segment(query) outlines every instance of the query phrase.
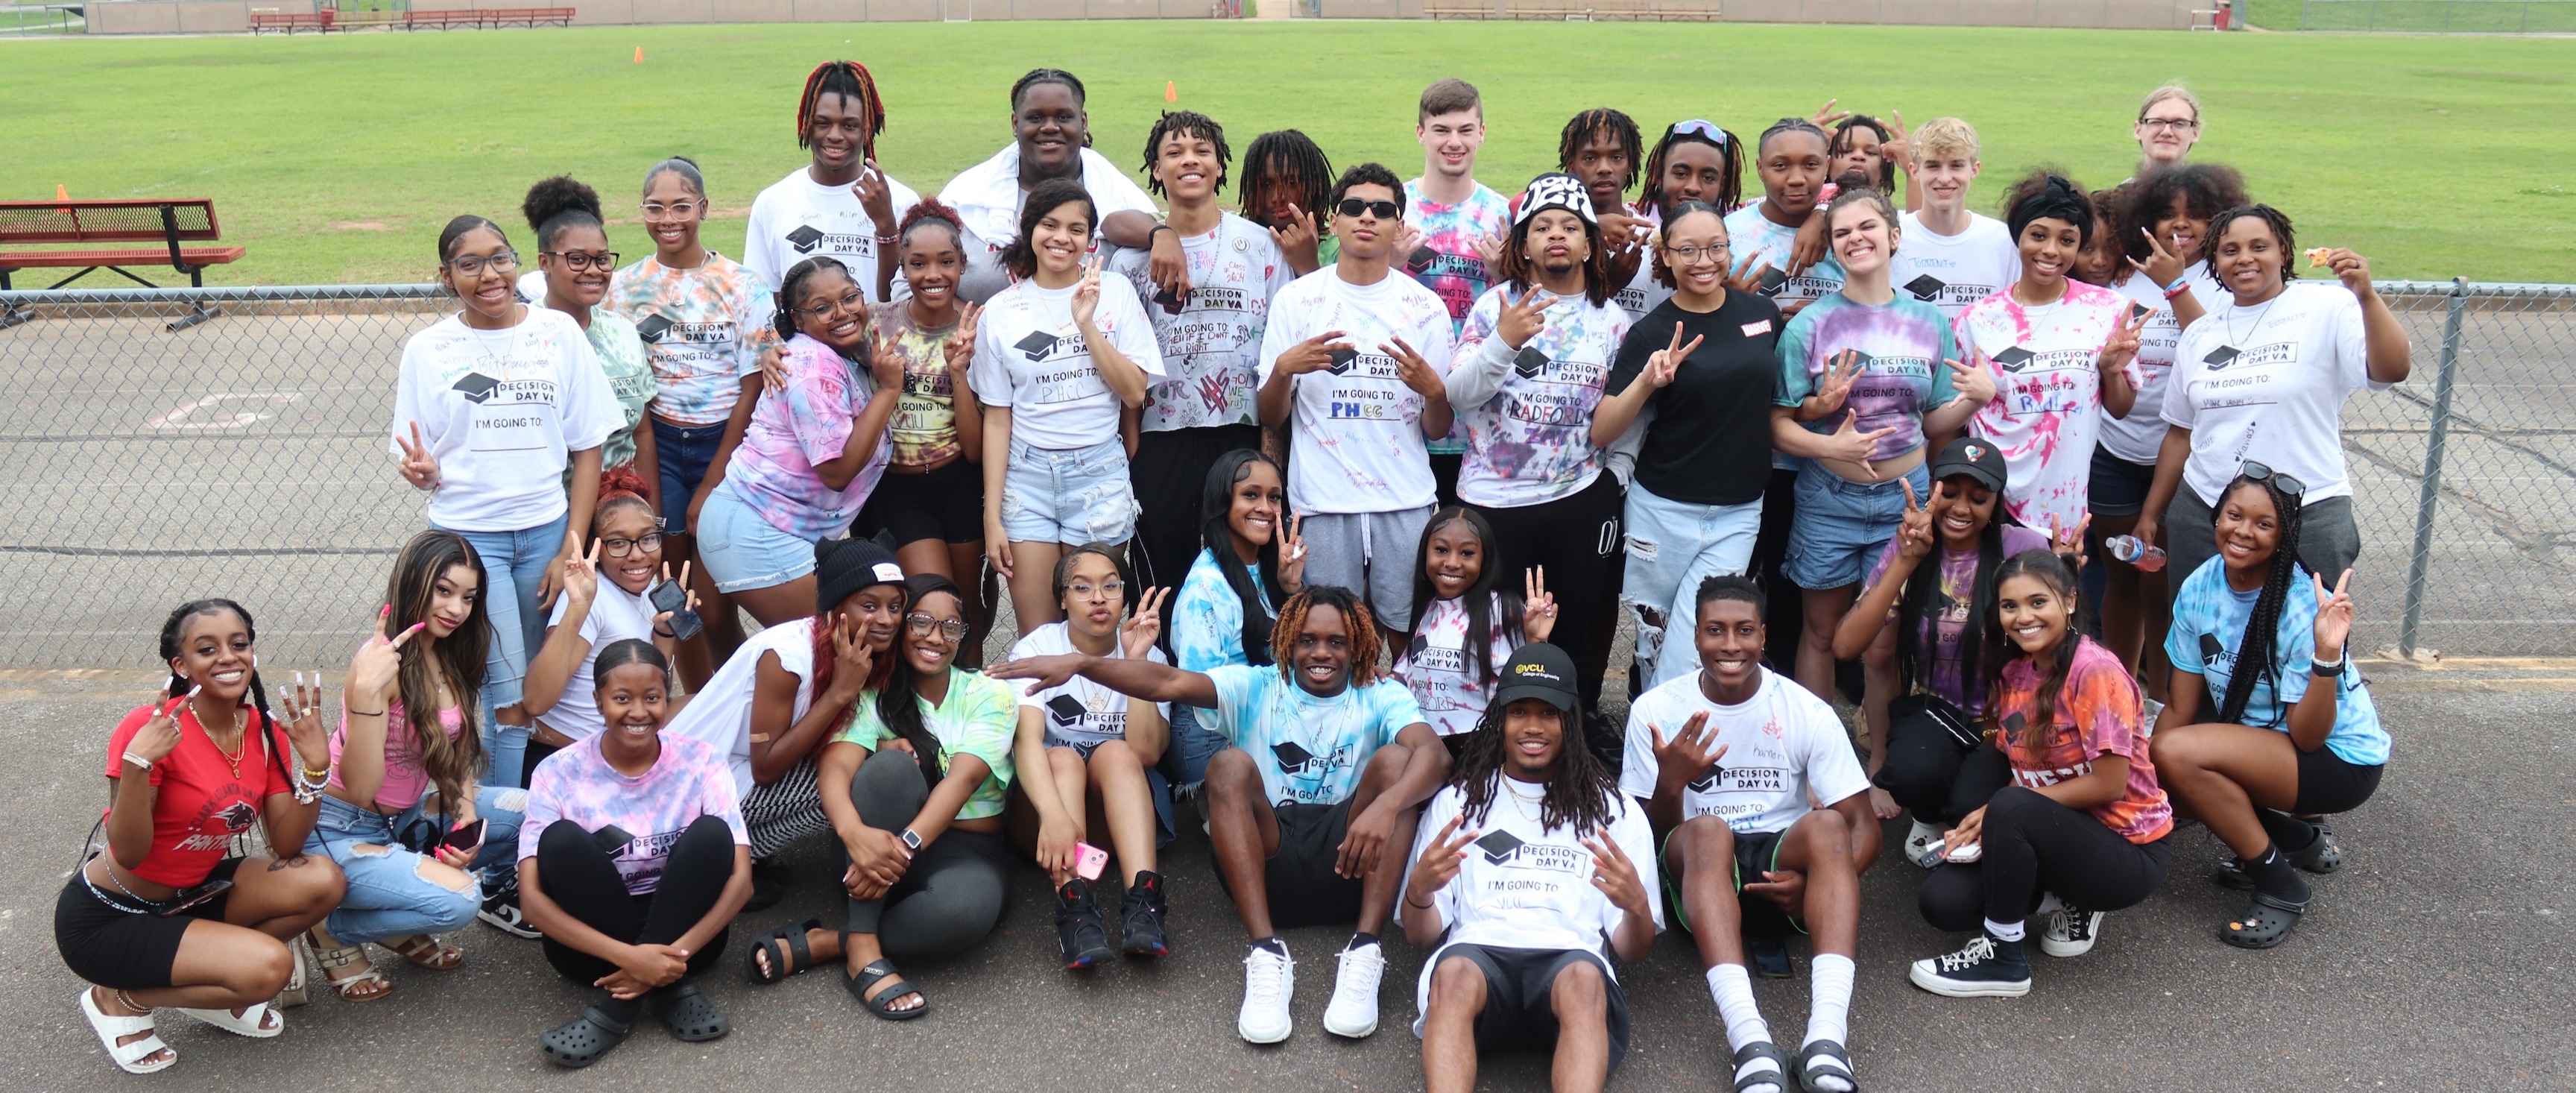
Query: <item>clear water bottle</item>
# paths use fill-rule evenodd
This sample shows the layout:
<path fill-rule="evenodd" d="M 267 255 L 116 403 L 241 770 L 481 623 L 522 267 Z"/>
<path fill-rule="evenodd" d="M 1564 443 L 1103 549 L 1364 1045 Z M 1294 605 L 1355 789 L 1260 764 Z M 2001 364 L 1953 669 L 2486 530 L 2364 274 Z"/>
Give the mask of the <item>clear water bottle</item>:
<path fill-rule="evenodd" d="M 2141 572 L 2156 572 L 2164 568 L 2167 553 L 2160 548 L 2146 544 L 2135 536 L 2122 535 L 2108 538 L 2104 544 L 2115 559 L 2131 564 Z"/>

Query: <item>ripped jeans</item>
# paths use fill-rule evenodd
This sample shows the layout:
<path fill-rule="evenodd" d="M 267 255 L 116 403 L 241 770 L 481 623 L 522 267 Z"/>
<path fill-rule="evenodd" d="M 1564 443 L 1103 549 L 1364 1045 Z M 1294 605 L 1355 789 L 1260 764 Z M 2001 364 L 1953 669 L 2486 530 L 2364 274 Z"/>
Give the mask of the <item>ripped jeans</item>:
<path fill-rule="evenodd" d="M 422 868 L 435 862 L 430 856 L 403 848 L 397 835 L 422 822 L 444 830 L 445 819 L 431 810 L 437 799 L 434 790 L 413 807 L 388 817 L 331 796 L 324 796 L 304 852 L 329 857 L 347 877 L 347 895 L 324 923 L 329 935 L 346 945 L 460 929 L 475 918 L 483 898 L 482 885 L 469 883 L 461 892 L 423 875 Z M 487 875 L 514 867 L 519 847 L 518 834 L 527 800 L 527 791 L 509 787 L 477 786 L 476 814 L 486 821 L 484 843 L 468 875 Z"/>
<path fill-rule="evenodd" d="M 1084 448 L 1061 450 L 1040 449 L 1014 437 L 1011 441 L 1000 511 L 1006 537 L 1013 542 L 1080 544 L 1095 541 L 1122 545 L 1134 534 L 1137 510 L 1124 443 L 1114 434 L 1108 439 Z"/>

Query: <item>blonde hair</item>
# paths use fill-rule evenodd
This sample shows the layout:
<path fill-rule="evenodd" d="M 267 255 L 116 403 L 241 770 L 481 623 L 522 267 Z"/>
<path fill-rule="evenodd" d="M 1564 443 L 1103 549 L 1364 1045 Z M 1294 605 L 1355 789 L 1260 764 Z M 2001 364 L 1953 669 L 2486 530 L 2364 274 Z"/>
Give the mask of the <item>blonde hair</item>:
<path fill-rule="evenodd" d="M 1941 117 L 1930 120 L 1917 129 L 1911 142 L 1914 156 L 1919 161 L 1929 161 L 1962 155 L 1973 161 L 1978 158 L 1980 149 L 1979 136 L 1970 124 L 1957 117 Z"/>
<path fill-rule="evenodd" d="M 2138 111 L 2137 120 L 2143 122 L 2147 114 L 2157 103 L 2168 100 L 2180 101 L 2189 107 L 2194 121 L 2201 120 L 2201 106 L 2195 95 L 2180 83 L 2169 83 L 2150 92 L 2143 101 Z"/>

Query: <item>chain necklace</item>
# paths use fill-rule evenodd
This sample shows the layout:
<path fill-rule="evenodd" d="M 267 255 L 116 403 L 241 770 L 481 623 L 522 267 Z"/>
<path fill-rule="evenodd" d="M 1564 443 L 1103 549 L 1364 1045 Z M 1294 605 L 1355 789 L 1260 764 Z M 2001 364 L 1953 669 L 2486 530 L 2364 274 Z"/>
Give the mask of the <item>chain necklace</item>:
<path fill-rule="evenodd" d="M 186 712 L 189 718 L 196 721 L 201 732 L 209 742 L 227 762 L 236 783 L 241 780 L 241 763 L 247 751 L 245 716 L 241 708 L 237 705 L 234 711 L 233 725 L 236 741 L 234 748 L 228 752 L 217 742 L 191 703 L 187 705 Z"/>
<path fill-rule="evenodd" d="M 2225 344 L 2232 348 L 2241 348 L 2241 338 L 2233 331 L 2233 320 L 2236 312 L 2244 310 L 2241 305 L 2231 306 L 2229 315 L 2222 319 L 2222 328 L 2227 337 Z M 2259 332 L 2268 312 L 2286 293 L 2286 285 L 2270 299 L 2266 301 L 2256 313 L 2249 334 Z"/>
<path fill-rule="evenodd" d="M 1504 797 L 1511 801 L 1515 812 L 1543 830 L 1547 827 L 1544 823 L 1544 807 L 1545 787 L 1540 787 L 1536 795 L 1526 799 L 1531 807 L 1524 808 L 1524 798 L 1520 792 L 1516 781 L 1507 776 L 1499 776 L 1502 785 Z"/>

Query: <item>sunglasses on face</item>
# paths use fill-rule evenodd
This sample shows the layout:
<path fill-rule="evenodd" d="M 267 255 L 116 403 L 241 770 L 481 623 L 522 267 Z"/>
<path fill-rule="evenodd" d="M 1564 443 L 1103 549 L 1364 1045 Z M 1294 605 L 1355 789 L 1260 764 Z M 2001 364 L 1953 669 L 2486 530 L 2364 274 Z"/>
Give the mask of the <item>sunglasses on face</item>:
<path fill-rule="evenodd" d="M 2304 498 L 2304 482 L 2290 474 L 2276 472 L 2266 464 L 2247 459 L 2241 465 L 2241 475 L 2248 480 L 2257 483 L 2268 482 L 2282 494 L 2294 499 Z"/>
<path fill-rule="evenodd" d="M 1339 215 L 1357 218 L 1364 214 L 1371 215 L 1381 220 L 1396 220 L 1401 214 L 1401 208 L 1392 201 L 1383 200 L 1371 201 L 1355 198 L 1345 198 L 1336 206 Z"/>

